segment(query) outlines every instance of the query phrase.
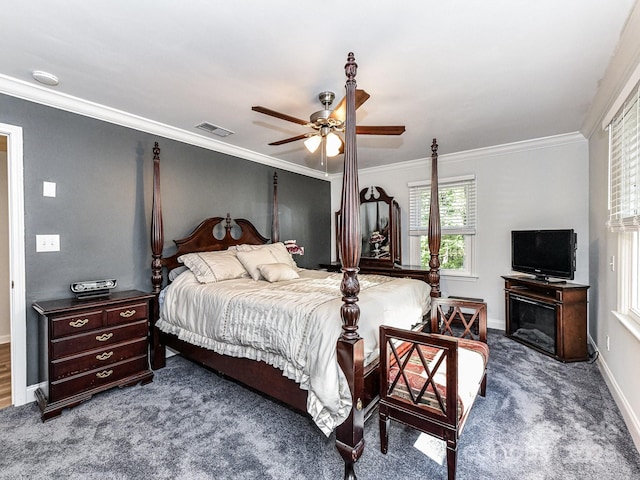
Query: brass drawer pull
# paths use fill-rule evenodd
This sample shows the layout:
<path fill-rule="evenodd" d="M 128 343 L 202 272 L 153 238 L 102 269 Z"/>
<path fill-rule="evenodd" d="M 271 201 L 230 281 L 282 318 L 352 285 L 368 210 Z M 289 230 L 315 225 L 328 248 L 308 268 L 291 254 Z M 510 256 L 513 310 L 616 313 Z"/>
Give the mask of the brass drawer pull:
<path fill-rule="evenodd" d="M 79 328 L 85 325 L 89 322 L 89 319 L 76 319 L 78 320 L 70 321 L 69 324 L 70 326 L 75 328 Z"/>
<path fill-rule="evenodd" d="M 96 377 L 103 379 L 109 377 L 113 372 L 113 370 L 104 370 L 104 371 L 96 373 Z"/>
<path fill-rule="evenodd" d="M 99 360 L 103 361 L 108 359 L 113 355 L 113 351 L 109 351 L 111 352 L 105 352 L 101 354 L 97 355 L 96 354 L 96 359 Z"/>
<path fill-rule="evenodd" d="M 134 315 L 135 315 L 136 311 L 134 308 L 133 310 L 129 310 L 122 312 L 120 312 L 120 316 L 124 318 L 128 318 Z"/>
<path fill-rule="evenodd" d="M 106 341 L 110 339 L 113 335 L 113 333 L 107 333 L 94 337 L 99 341 Z"/>

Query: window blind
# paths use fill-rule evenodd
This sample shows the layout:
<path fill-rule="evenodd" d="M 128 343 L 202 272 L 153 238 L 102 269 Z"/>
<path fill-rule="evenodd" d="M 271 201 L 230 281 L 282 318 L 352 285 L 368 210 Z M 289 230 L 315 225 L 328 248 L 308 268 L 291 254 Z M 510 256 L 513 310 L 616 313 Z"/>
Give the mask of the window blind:
<path fill-rule="evenodd" d="M 469 176 L 441 179 L 438 185 L 442 235 L 451 234 L 476 234 L 476 183 L 474 174 Z M 428 228 L 431 182 L 415 182 L 409 184 L 410 220 L 409 235 L 428 235 Z"/>
<path fill-rule="evenodd" d="M 640 88 L 638 83 L 613 119 L 609 127 L 609 146 L 610 150 L 609 175 L 609 220 L 607 224 L 613 231 L 626 230 L 640 230 L 640 162 L 639 158 L 640 98 Z"/>

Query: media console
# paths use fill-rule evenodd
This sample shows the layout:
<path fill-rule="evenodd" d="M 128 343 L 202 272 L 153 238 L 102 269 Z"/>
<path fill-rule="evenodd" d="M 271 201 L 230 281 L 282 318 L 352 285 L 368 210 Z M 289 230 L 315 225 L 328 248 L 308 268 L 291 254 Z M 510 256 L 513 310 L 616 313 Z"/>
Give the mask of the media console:
<path fill-rule="evenodd" d="M 505 303 L 506 335 L 515 340 L 563 362 L 588 361 L 587 334 L 587 291 L 589 286 L 565 282 L 560 283 L 541 281 L 525 276 L 503 276 L 505 283 Z"/>

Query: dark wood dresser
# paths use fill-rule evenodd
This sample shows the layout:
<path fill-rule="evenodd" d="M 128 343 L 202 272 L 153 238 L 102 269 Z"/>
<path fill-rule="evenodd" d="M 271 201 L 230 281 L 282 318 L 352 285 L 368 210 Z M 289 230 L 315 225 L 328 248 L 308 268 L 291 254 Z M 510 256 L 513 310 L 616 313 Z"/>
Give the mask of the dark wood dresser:
<path fill-rule="evenodd" d="M 39 387 L 35 393 L 43 422 L 59 415 L 64 408 L 72 407 L 91 398 L 93 394 L 118 386 L 127 386 L 140 382 L 144 384 L 152 381 L 153 374 L 149 367 L 148 354 L 148 341 L 150 302 L 154 295 L 134 290 L 113 292 L 110 296 L 96 299 L 80 300 L 73 298 L 36 302 L 32 306 L 38 312 L 47 332 L 48 368 L 48 395 Z"/>

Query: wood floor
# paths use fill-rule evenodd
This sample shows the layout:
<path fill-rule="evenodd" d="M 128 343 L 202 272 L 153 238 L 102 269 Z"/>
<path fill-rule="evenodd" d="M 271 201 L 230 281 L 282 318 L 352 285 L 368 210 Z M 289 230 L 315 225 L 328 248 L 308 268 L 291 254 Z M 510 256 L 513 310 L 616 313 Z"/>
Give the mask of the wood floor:
<path fill-rule="evenodd" d="M 0 409 L 10 406 L 12 401 L 11 398 L 11 368 L 10 343 L 0 344 Z"/>

